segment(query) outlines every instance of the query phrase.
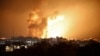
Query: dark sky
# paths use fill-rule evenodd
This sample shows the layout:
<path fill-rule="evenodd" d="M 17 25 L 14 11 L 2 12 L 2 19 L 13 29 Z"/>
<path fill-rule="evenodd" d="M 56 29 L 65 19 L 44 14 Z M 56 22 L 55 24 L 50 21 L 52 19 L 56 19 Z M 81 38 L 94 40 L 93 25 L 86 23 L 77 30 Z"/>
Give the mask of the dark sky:
<path fill-rule="evenodd" d="M 99 21 L 100 22 L 100 18 L 99 17 L 100 17 L 99 12 L 100 11 L 100 1 L 99 0 L 71 0 L 70 2 L 69 0 L 0 0 L 0 37 L 3 37 L 4 36 L 4 37 L 9 37 L 13 35 L 13 28 L 14 28 L 14 34 L 15 36 L 20 36 L 20 35 L 26 36 L 28 32 L 28 30 L 27 30 L 27 19 L 29 14 L 34 8 L 41 8 L 41 10 L 44 10 L 46 12 L 46 14 L 49 14 L 50 12 L 53 12 L 53 11 L 58 9 L 58 10 L 62 10 L 63 9 L 64 10 L 66 8 L 67 11 L 69 7 L 69 14 L 72 9 L 72 11 L 77 11 L 73 13 L 71 12 L 72 14 L 71 15 L 74 15 L 74 13 L 76 13 L 77 12 L 78 13 L 77 15 L 75 15 L 77 19 L 71 19 L 69 20 L 70 23 L 72 21 L 73 22 L 73 25 L 71 27 L 69 27 L 70 29 L 68 34 L 69 34 L 69 36 L 72 35 L 74 36 L 75 35 L 76 37 L 82 35 L 83 36 L 86 35 L 86 37 L 89 37 L 89 36 L 92 37 L 93 36 L 93 37 L 98 37 L 99 38 L 100 37 L 100 34 L 99 33 L 100 33 L 100 30 L 99 27 L 100 27 Z M 78 22 L 78 20 L 80 20 L 80 19 L 78 19 L 78 18 L 82 18 L 81 16 L 83 15 L 84 17 L 83 18 L 86 18 L 83 20 L 83 23 L 81 23 L 82 20 Z M 76 5 L 76 7 L 79 7 L 78 9 L 73 8 Z M 77 18 L 77 16 L 79 13 L 80 17 Z M 88 23 L 87 24 L 85 23 L 87 21 L 87 22 L 90 22 Z M 81 14 L 81 12 L 84 14 L 80 15 Z M 78 22 L 78 23 L 75 24 L 75 22 Z M 85 16 L 89 14 L 89 16 Z M 85 32 L 84 33 L 82 33 L 85 30 Z M 82 12 L 85 11 L 85 13 Z M 91 30 L 88 30 L 88 29 L 91 29 Z M 82 28 L 80 29 L 81 26 Z M 45 2 L 47 2 L 46 4 Z M 78 4 L 79 6 L 77 6 Z M 80 10 L 80 12 L 78 10 Z M 74 16 L 72 16 L 73 18 Z M 79 25 L 79 27 L 77 27 Z M 82 33 L 81 35 L 80 33 Z M 61 9 L 61 8 L 63 8 Z M 76 20 L 74 21 L 74 20 Z M 85 28 L 83 29 L 83 28 Z M 76 31 L 76 30 L 78 30 Z M 76 33 L 78 33 L 76 34 Z M 82 7 L 82 8 L 81 8 Z M 75 10 L 74 9 L 75 9 Z M 77 26 L 76 26 L 77 25 Z M 83 26 L 83 27 L 82 26 Z M 87 30 L 88 30 L 88 31 Z M 80 32 L 81 31 L 81 32 Z"/>

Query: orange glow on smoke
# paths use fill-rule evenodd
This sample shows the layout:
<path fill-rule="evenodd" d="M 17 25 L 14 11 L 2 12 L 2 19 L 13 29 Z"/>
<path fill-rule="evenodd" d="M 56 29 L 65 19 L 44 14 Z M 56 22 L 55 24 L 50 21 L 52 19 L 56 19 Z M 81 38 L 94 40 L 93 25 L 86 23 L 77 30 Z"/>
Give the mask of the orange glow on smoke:
<path fill-rule="evenodd" d="M 28 23 L 29 27 L 28 25 L 29 31 L 29 36 L 37 37 L 42 38 L 53 38 L 60 37 L 64 37 L 64 35 L 66 31 L 65 32 L 66 28 L 67 21 L 65 21 L 65 15 L 61 14 L 55 13 L 52 15 L 45 17 L 41 17 L 41 14 L 40 16 L 38 12 L 34 12 L 29 15 Z"/>
<path fill-rule="evenodd" d="M 30 13 L 28 21 L 29 34 L 29 36 L 37 37 L 41 37 L 42 33 L 43 35 L 43 30 L 45 26 L 46 23 L 42 21 L 45 20 L 45 19 L 40 16 L 39 13 L 40 12 L 35 11 L 31 13 Z"/>

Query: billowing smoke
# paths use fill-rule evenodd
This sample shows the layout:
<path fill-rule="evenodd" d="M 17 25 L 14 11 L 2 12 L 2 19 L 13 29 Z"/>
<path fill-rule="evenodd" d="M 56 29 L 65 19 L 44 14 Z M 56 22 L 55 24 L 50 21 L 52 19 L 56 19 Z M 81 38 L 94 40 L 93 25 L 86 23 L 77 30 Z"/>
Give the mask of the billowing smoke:
<path fill-rule="evenodd" d="M 43 15 L 42 11 L 41 10 L 41 6 L 43 2 L 43 0 L 33 0 L 33 11 L 29 14 L 28 21 L 28 26 L 29 32 L 29 36 L 37 37 L 41 37 L 43 34 L 45 27 L 46 29 L 47 20 Z"/>
<path fill-rule="evenodd" d="M 29 31 L 29 35 L 32 36 L 37 37 L 41 37 L 43 34 L 44 30 L 46 27 L 47 22 L 47 18 L 41 16 L 43 15 L 39 14 L 42 12 L 36 10 L 34 11 L 33 12 L 29 14 L 28 24 L 30 25 L 28 25 Z"/>
<path fill-rule="evenodd" d="M 28 29 L 29 33 L 28 31 L 29 36 L 38 37 L 47 37 L 47 21 L 48 21 L 47 17 L 48 17 L 47 13 L 44 12 L 47 7 L 48 9 L 48 7 L 44 5 L 48 4 L 47 0 L 33 0 L 33 11 L 30 13 L 27 21 L 28 21 L 28 27 L 29 31 Z"/>
<path fill-rule="evenodd" d="M 59 11 L 60 16 L 63 17 L 60 15 L 64 15 L 64 19 L 62 20 L 58 20 L 57 22 L 50 26 L 50 28 L 48 28 L 52 31 L 49 32 L 51 36 L 52 34 L 57 35 L 55 34 L 59 32 L 58 31 L 62 33 L 58 33 L 68 38 L 78 38 L 82 39 L 83 38 L 94 37 L 98 36 L 98 30 L 99 26 L 98 28 L 99 19 L 98 12 L 100 2 L 99 4 L 98 0 L 94 1 L 95 0 L 87 0 L 89 1 L 83 0 L 69 0 L 71 1 L 67 0 L 33 0 L 33 10 L 29 15 L 28 23 L 30 24 L 28 25 L 29 31 L 29 35 L 31 36 L 40 37 L 44 34 L 44 30 L 46 32 L 45 28 L 48 26 L 48 18 L 47 20 L 48 16 L 49 18 L 53 15 L 54 17 L 53 13 L 55 13 L 55 11 Z M 51 24 L 51 21 L 53 22 L 57 21 L 55 20 L 52 21 L 52 20 L 50 21 L 49 21 Z M 57 17 L 59 17 L 58 15 Z M 84 37 L 81 37 L 82 36 Z"/>

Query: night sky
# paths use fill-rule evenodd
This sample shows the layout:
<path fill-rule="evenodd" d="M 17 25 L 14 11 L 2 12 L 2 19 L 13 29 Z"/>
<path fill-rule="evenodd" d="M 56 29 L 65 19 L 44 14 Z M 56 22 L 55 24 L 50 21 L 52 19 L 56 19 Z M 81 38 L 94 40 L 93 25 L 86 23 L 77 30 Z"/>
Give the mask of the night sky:
<path fill-rule="evenodd" d="M 69 29 L 66 35 L 70 37 L 78 37 L 76 38 L 83 37 L 81 38 L 85 37 L 89 38 L 90 37 L 95 37 L 99 39 L 100 39 L 100 13 L 99 15 L 100 11 L 100 1 L 98 0 L 70 0 L 72 1 L 66 0 L 0 0 L 0 37 L 8 37 L 13 36 L 13 29 L 14 31 L 14 36 L 27 36 L 28 31 L 27 26 L 27 19 L 29 15 L 29 14 L 34 8 L 38 8 L 42 10 L 44 10 L 42 11 L 46 13 L 44 14 L 50 14 L 50 13 L 55 11 L 56 10 L 65 10 L 70 12 L 68 13 L 67 14 L 73 18 L 71 18 L 69 19 L 70 25 Z M 71 11 L 72 9 L 72 13 Z"/>

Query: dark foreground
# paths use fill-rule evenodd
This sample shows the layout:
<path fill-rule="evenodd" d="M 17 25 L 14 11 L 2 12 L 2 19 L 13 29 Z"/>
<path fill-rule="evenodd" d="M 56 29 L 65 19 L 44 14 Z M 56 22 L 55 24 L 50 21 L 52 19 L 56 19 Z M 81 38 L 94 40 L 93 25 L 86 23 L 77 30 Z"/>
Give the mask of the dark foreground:
<path fill-rule="evenodd" d="M 42 41 L 37 43 L 32 46 L 31 46 L 28 48 L 27 49 L 23 48 L 15 50 L 12 52 L 0 52 L 0 56 L 100 56 L 100 42 L 93 40 L 84 41 L 80 41 L 76 40 L 78 41 L 73 40 L 71 41 L 72 40 L 68 41 L 63 41 L 55 42 L 54 44 L 49 42 L 48 40 L 44 40 Z M 1 51 L 1 46 L 0 49 Z"/>

